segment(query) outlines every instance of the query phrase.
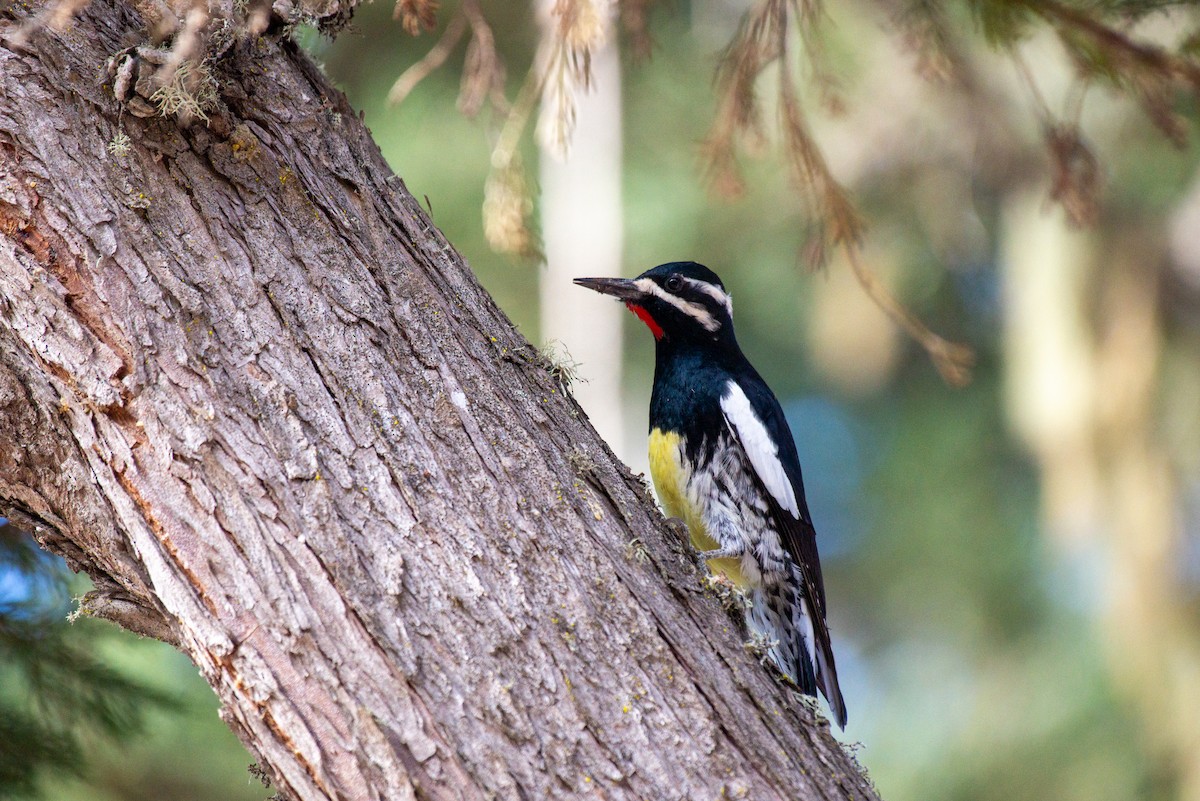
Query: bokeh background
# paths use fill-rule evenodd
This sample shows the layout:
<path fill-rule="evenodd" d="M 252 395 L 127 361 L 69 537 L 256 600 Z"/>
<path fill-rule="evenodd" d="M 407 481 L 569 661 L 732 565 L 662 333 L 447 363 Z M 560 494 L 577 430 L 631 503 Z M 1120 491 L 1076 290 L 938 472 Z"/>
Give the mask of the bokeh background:
<path fill-rule="evenodd" d="M 485 111 L 471 120 L 458 110 L 463 43 L 396 108 L 386 100 L 396 78 L 428 51 L 459 6 L 445 2 L 436 31 L 409 37 L 382 3 L 363 7 L 335 42 L 302 28 L 296 37 L 362 111 L 386 158 L 527 337 L 579 374 L 574 390 L 620 457 L 641 472 L 653 357 L 652 337 L 618 306 L 570 285 L 572 275 L 637 273 L 662 261 L 695 259 L 717 270 L 733 295 L 739 340 L 785 405 L 800 451 L 823 558 L 833 631 L 851 720 L 844 734 L 887 801 L 1200 799 L 1200 186 L 1195 138 L 1172 144 L 1127 94 L 1097 86 L 1084 93 L 1055 34 L 1030 30 L 1012 54 L 989 47 L 969 6 L 947 9 L 970 81 L 945 79 L 914 38 L 901 3 L 830 2 L 820 36 L 842 108 L 806 83 L 815 137 L 868 223 L 863 260 L 903 303 L 938 333 L 975 349 L 974 379 L 964 389 L 947 386 L 924 353 L 870 301 L 836 251 L 819 272 L 805 258 L 815 211 L 787 175 L 770 132 L 743 160 L 747 190 L 738 198 L 717 197 L 705 182 L 699 154 L 716 109 L 712 75 L 746 4 L 683 0 L 652 11 L 652 57 L 637 60 L 619 38 L 596 58 L 594 91 L 580 99 L 578 131 L 567 164 L 530 134 L 518 143 L 547 260 L 496 253 L 489 245 L 482 213 L 501 119 Z M 76 751 L 30 775 L 31 760 L 0 743 L 0 794 L 68 800 L 264 798 L 270 794 L 246 770 L 249 757 L 217 718 L 215 699 L 189 662 L 169 649 L 91 621 L 63 622 L 83 584 L 0 528 L 0 739 L 11 743 L 23 720 L 57 716 L 76 730 Z M 1090 226 L 1074 226 L 1051 196 L 1061 176 L 1047 146 L 1047 124 L 1059 118 L 1079 123 L 1096 161 Z M 538 47 L 539 11 L 528 3 L 483 2 L 514 97 Z M 1130 26 L 1131 34 L 1174 45 L 1196 26 L 1187 4 L 1171 4 Z M 1170 105 L 1184 123 L 1195 122 L 1195 102 L 1179 97 Z M 89 680 L 119 689 L 117 700 L 90 695 Z M 46 649 L 29 651 L 29 631 Z"/>

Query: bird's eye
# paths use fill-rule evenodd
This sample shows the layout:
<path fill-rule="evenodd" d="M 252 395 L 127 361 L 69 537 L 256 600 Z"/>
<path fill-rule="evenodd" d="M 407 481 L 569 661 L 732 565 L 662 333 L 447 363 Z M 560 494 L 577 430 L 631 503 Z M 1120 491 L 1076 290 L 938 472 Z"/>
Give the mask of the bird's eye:
<path fill-rule="evenodd" d="M 664 286 L 668 290 L 674 292 L 682 288 L 682 279 L 678 276 L 671 276 L 666 281 Z"/>

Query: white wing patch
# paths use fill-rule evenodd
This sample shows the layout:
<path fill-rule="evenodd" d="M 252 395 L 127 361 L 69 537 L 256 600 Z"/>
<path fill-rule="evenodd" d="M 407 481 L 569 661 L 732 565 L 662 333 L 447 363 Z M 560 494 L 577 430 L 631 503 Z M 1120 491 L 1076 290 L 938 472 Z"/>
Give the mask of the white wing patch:
<path fill-rule="evenodd" d="M 793 486 L 778 456 L 778 450 L 765 426 L 754 411 L 745 393 L 737 383 L 731 380 L 727 382 L 726 392 L 721 401 L 722 412 L 727 422 L 740 441 L 758 477 L 777 502 L 794 517 L 800 519 L 799 510 Z"/>

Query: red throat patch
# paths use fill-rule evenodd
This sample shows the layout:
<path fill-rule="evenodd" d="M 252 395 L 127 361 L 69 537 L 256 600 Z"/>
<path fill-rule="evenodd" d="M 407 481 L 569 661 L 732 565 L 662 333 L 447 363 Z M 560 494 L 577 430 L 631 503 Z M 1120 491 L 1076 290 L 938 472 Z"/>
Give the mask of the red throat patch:
<path fill-rule="evenodd" d="M 630 302 L 626 302 L 627 308 L 646 324 L 657 341 L 665 335 L 662 327 L 657 323 L 645 308 L 635 303 Z"/>

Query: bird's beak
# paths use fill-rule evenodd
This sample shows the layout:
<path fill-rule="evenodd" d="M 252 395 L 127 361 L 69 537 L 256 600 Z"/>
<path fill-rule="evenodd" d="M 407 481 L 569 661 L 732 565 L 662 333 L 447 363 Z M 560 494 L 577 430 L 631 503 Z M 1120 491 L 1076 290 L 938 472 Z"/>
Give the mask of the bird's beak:
<path fill-rule="evenodd" d="M 643 293 L 631 279 L 613 278 L 576 278 L 573 283 L 593 290 L 602 294 L 610 295 L 625 301 L 636 301 L 642 297 Z"/>

